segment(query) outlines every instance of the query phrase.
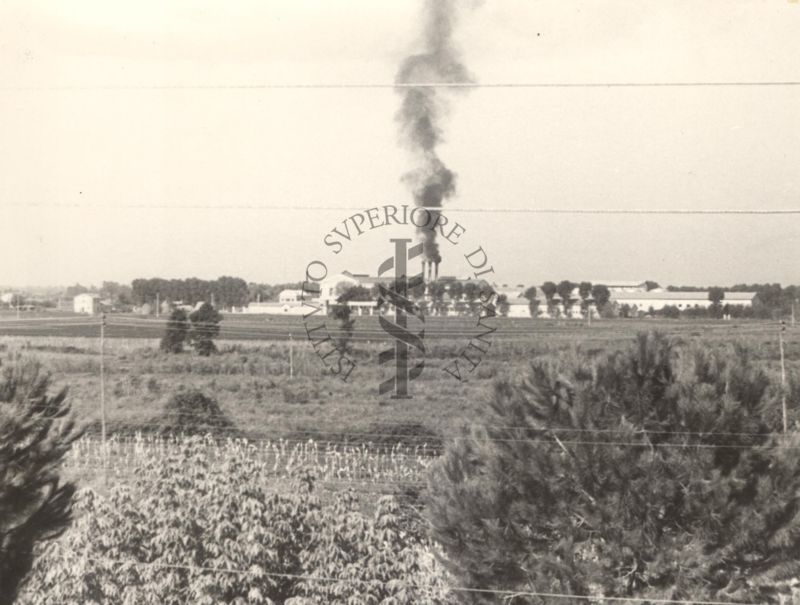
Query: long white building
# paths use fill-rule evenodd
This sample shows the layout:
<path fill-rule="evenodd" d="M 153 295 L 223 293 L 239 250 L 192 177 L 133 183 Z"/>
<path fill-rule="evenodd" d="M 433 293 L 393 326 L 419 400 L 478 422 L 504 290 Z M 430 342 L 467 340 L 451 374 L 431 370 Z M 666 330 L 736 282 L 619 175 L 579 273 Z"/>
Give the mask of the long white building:
<path fill-rule="evenodd" d="M 657 311 L 669 306 L 673 306 L 681 310 L 696 308 L 708 309 L 711 305 L 708 291 L 688 292 L 678 292 L 655 290 L 647 292 L 623 292 L 614 290 L 611 295 L 611 301 L 619 306 L 626 305 L 639 311 L 647 312 L 651 309 Z M 756 292 L 725 292 L 722 304 L 752 307 Z"/>

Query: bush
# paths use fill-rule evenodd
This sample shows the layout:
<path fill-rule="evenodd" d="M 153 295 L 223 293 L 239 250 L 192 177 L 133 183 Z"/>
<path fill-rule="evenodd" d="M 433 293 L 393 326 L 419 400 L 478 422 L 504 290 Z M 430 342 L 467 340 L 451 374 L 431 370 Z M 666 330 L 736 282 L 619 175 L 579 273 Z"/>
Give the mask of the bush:
<path fill-rule="evenodd" d="M 281 388 L 284 403 L 297 404 L 304 404 L 319 400 L 319 388 L 317 384 L 311 380 L 301 379 L 297 379 L 293 381 L 284 383 Z"/>
<path fill-rule="evenodd" d="M 352 493 L 341 494 L 332 504 L 316 497 L 313 479 L 299 470 L 285 492 L 277 492 L 271 462 L 252 455 L 252 446 L 239 441 L 222 447 L 224 457 L 197 437 L 178 451 L 149 458 L 137 471 L 133 486 L 112 488 L 106 499 L 87 489 L 79 495 L 80 518 L 61 541 L 52 543 L 37 564 L 22 602 L 31 605 L 50 603 L 135 603 L 166 605 L 235 603 L 276 604 L 348 603 L 441 604 L 447 603 L 442 572 L 437 568 L 425 543 L 404 532 L 399 524 L 397 504 L 389 498 L 380 500 L 373 515 L 362 513 Z M 325 580 L 306 580 L 314 575 Z"/>
<path fill-rule="evenodd" d="M 800 515 L 796 496 L 800 487 L 800 434 L 780 435 L 779 392 L 743 349 L 677 351 L 659 335 L 640 335 L 633 348 L 597 357 L 547 358 L 534 362 L 527 377 L 516 383 L 498 382 L 484 422 L 469 429 L 448 446 L 429 479 L 428 513 L 434 537 L 443 548 L 445 562 L 460 583 L 470 587 L 646 599 L 702 600 L 777 603 L 788 582 L 800 574 Z M 475 597 L 476 602 L 497 602 Z"/>
<path fill-rule="evenodd" d="M 69 408 L 66 402 L 66 390 L 62 390 L 54 395 L 50 395 L 50 378 L 36 362 L 18 359 L 10 364 L 0 367 L 0 604 L 6 605 L 14 602 L 20 583 L 32 567 L 34 546 L 40 541 L 57 536 L 65 530 L 70 520 L 71 501 L 75 488 L 73 484 L 62 482 L 59 475 L 59 466 L 74 440 L 81 436 L 68 416 Z"/>
<path fill-rule="evenodd" d="M 213 340 L 218 336 L 220 330 L 221 314 L 208 303 L 203 303 L 200 307 L 189 315 L 189 319 L 191 323 L 191 329 L 189 334 L 189 338 L 198 354 L 202 356 L 208 356 L 217 351 Z"/>
<path fill-rule="evenodd" d="M 191 389 L 174 394 L 165 405 L 164 411 L 159 421 L 161 432 L 184 433 L 188 435 L 200 435 L 208 433 L 217 434 L 222 433 L 223 437 L 233 436 L 233 424 L 222 410 L 216 400 L 195 389 Z"/>
<path fill-rule="evenodd" d="M 160 343 L 160 349 L 165 352 L 170 353 L 182 353 L 184 342 L 186 341 L 189 329 L 188 317 L 185 311 L 181 309 L 176 309 L 171 314 L 167 324 L 165 333 Z"/>

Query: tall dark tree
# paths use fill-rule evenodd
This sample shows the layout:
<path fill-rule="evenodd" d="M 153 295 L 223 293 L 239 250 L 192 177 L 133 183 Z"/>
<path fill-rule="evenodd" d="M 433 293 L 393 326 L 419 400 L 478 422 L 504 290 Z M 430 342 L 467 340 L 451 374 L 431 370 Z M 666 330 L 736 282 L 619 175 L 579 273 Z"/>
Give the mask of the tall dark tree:
<path fill-rule="evenodd" d="M 445 283 L 440 280 L 435 280 L 428 285 L 428 293 L 432 302 L 432 306 L 436 313 L 441 315 L 445 312 L 446 308 L 444 300 L 444 295 L 446 294 L 447 290 Z"/>
<path fill-rule="evenodd" d="M 337 349 L 343 353 L 350 352 L 355 323 L 355 318 L 352 317 L 352 307 L 348 304 L 352 301 L 368 301 L 373 299 L 370 290 L 360 286 L 347 286 L 342 288 L 336 300 L 336 304 L 331 306 L 330 311 L 331 316 L 339 322 L 338 330 L 339 334 L 334 338 L 334 342 Z"/>
<path fill-rule="evenodd" d="M 448 293 L 452 300 L 457 301 L 461 300 L 464 294 L 464 287 L 462 283 L 458 281 L 454 281 L 449 283 L 447 289 Z"/>
<path fill-rule="evenodd" d="M 554 297 L 557 292 L 557 286 L 554 282 L 550 281 L 545 281 L 541 286 L 541 290 L 545 297 L 546 304 L 547 306 L 548 314 L 552 315 L 554 311 Z"/>
<path fill-rule="evenodd" d="M 507 295 L 503 294 L 499 294 L 494 303 L 498 314 L 504 317 L 508 316 L 510 308 Z"/>
<path fill-rule="evenodd" d="M 609 301 L 610 299 L 610 291 L 607 286 L 601 284 L 597 284 L 592 287 L 592 297 L 595 301 L 595 305 L 598 310 L 602 310 Z"/>
<path fill-rule="evenodd" d="M 566 315 L 570 315 L 573 298 L 572 297 L 572 293 L 575 287 L 574 283 L 568 280 L 562 280 L 557 286 L 557 292 L 562 301 L 564 311 Z"/>
<path fill-rule="evenodd" d="M 719 306 L 724 298 L 725 296 L 725 292 L 723 288 L 719 287 L 713 287 L 709 289 L 708 294 L 708 298 L 712 305 L 713 306 Z"/>
<path fill-rule="evenodd" d="M 216 351 L 214 340 L 218 335 L 220 331 L 221 314 L 212 306 L 208 303 L 203 303 L 200 307 L 189 315 L 191 326 L 189 334 L 189 339 L 198 354 L 202 356 L 207 356 Z"/>
<path fill-rule="evenodd" d="M 188 336 L 189 330 L 189 322 L 187 314 L 183 309 L 176 309 L 172 311 L 167 324 L 164 335 L 160 343 L 160 350 L 170 353 L 181 353 Z"/>
<path fill-rule="evenodd" d="M 463 295 L 466 300 L 471 313 L 475 313 L 477 310 L 479 305 L 478 300 L 480 299 L 482 292 L 482 287 L 477 281 L 469 281 L 463 285 Z"/>
<path fill-rule="evenodd" d="M 591 298 L 592 290 L 592 286 L 591 282 L 584 281 L 579 283 L 578 289 L 581 300 L 581 308 L 584 313 L 588 312 L 589 302 Z"/>
<path fill-rule="evenodd" d="M 800 572 L 800 517 L 796 495 L 800 492 L 800 433 L 781 434 L 779 389 L 744 349 L 709 350 L 705 348 L 675 350 L 663 336 L 641 334 L 631 348 L 598 356 L 549 357 L 535 361 L 526 377 L 514 382 L 498 382 L 483 419 L 451 442 L 430 476 L 427 513 L 435 539 L 443 550 L 445 562 L 461 586 L 517 592 L 530 591 L 652 600 L 778 603 Z M 464 596 L 465 602 L 500 603 L 501 599 L 478 594 Z"/>
<path fill-rule="evenodd" d="M 464 296 L 464 286 L 462 282 L 454 281 L 448 284 L 448 293 L 452 301 L 454 312 L 458 315 L 462 315 L 466 306 L 463 300 Z"/>
<path fill-rule="evenodd" d="M 541 290 L 545 297 L 547 301 L 551 301 L 557 292 L 557 286 L 554 282 L 550 281 L 545 281 L 541 286 Z"/>
<path fill-rule="evenodd" d="M 529 309 L 531 317 L 534 318 L 538 316 L 538 310 L 539 302 L 538 298 L 537 289 L 534 285 L 525 290 L 523 295 L 529 302 Z"/>
<path fill-rule="evenodd" d="M 69 524 L 71 503 L 75 488 L 74 484 L 60 480 L 59 468 L 72 443 L 81 433 L 70 418 L 65 389 L 52 395 L 50 379 L 37 362 L 18 360 L 0 367 L 0 605 L 9 605 L 14 602 L 21 583 L 31 568 L 34 558 L 34 547 L 41 541 L 58 536 Z"/>

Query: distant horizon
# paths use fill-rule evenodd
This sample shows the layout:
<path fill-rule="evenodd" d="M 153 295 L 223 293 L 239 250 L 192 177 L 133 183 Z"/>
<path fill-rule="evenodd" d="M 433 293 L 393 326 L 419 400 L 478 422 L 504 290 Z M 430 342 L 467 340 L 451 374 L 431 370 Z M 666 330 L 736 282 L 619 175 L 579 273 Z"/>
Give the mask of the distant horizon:
<path fill-rule="evenodd" d="M 568 278 L 549 279 L 531 282 L 506 281 L 499 279 L 488 279 L 490 283 L 511 288 L 521 286 L 525 287 L 541 285 L 547 281 L 552 281 L 556 284 L 565 279 L 577 284 L 586 281 L 596 285 L 607 285 L 613 283 L 643 283 L 650 281 L 658 283 L 660 288 L 677 287 L 687 287 L 705 289 L 716 287 L 729 288 L 741 285 L 755 285 L 778 284 L 783 288 L 790 286 L 800 286 L 800 281 L 796 283 L 767 281 L 735 281 L 731 283 L 713 283 L 663 282 L 656 279 L 645 279 L 641 281 L 627 279 L 596 281 L 589 279 L 573 279 Z M 102 288 L 102 283 L 75 282 L 71 284 L 31 285 L 24 285 L 0 284 L 0 293 L 19 291 L 19 292 L 42 290 L 63 291 L 71 287 L 80 286 L 86 288 L 88 292 L 99 292 Z M 194 278 L 208 281 L 212 281 L 224 276 L 240 278 L 250 284 L 271 285 L 301 283 L 302 280 L 281 280 L 269 281 L 251 280 L 239 275 L 231 273 L 224 273 L 213 277 L 201 277 L 197 275 L 187 275 L 182 277 L 140 276 L 132 279 L 170 279 L 182 280 Z M 125 281 L 106 279 L 101 281 L 117 283 L 121 285 L 130 286 L 133 280 Z M 458 279 L 466 279 L 465 276 L 446 274 L 440 278 L 454 277 Z M 372 273 L 350 270 L 351 273 L 359 275 L 373 275 Z"/>

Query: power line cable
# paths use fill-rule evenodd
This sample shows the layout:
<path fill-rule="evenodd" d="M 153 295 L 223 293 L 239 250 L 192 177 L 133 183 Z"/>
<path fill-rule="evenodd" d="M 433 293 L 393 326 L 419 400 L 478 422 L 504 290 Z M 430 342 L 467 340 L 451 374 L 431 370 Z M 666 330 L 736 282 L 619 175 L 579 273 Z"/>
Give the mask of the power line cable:
<path fill-rule="evenodd" d="M 185 91 L 252 90 L 358 90 L 381 89 L 399 90 L 420 88 L 453 89 L 546 89 L 643 88 L 756 88 L 760 87 L 781 88 L 791 88 L 800 86 L 800 81 L 788 79 L 784 80 L 738 81 L 734 80 L 722 81 L 616 81 L 594 82 L 510 82 L 506 81 L 490 82 L 410 82 L 406 83 L 370 82 L 337 83 L 311 82 L 282 82 L 243 84 L 145 84 L 30 86 L 0 86 L 0 92 L 101 91 Z"/>
<path fill-rule="evenodd" d="M 728 208 L 724 209 L 674 208 L 582 208 L 480 207 L 441 206 L 437 207 L 416 206 L 406 204 L 411 209 L 417 208 L 437 211 L 444 213 L 522 214 L 589 215 L 691 215 L 767 216 L 800 215 L 800 208 L 773 209 L 765 208 Z M 244 210 L 325 212 L 364 211 L 369 208 L 362 206 L 279 205 L 262 204 L 188 205 L 148 204 L 118 204 L 110 205 L 83 203 L 9 202 L 2 205 L 10 207 L 37 208 L 87 208 L 113 210 L 124 209 L 163 210 Z"/>
<path fill-rule="evenodd" d="M 264 570 L 245 569 L 195 565 L 187 565 L 174 563 L 144 562 L 135 559 L 131 560 L 114 559 L 105 557 L 92 557 L 84 551 L 69 551 L 81 558 L 108 565 L 129 565 L 193 571 L 247 575 L 255 574 L 278 578 L 317 582 L 327 582 L 344 583 L 360 586 L 376 582 L 387 585 L 393 580 L 339 578 L 329 576 L 268 572 Z M 513 596 L 523 596 L 560 599 L 575 599 L 588 601 L 604 601 L 622 603 L 647 603 L 663 605 L 759 605 L 759 604 L 725 601 L 709 601 L 672 599 L 645 597 L 620 597 L 593 595 L 580 595 L 565 593 L 524 590 L 510 590 L 448 586 L 447 589 L 453 592 L 477 594 Z M 425 586 L 413 586 L 414 588 L 425 590 Z M 61 546 L 60 550 L 67 550 Z"/>

